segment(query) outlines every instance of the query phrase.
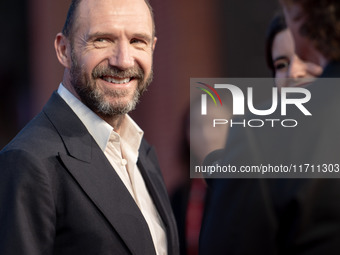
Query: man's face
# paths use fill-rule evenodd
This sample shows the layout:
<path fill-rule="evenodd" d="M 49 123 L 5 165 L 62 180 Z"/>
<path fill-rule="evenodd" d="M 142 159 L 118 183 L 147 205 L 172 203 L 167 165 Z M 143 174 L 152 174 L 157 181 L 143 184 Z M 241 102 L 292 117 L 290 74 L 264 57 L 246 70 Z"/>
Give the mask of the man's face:
<path fill-rule="evenodd" d="M 71 83 L 80 98 L 85 104 L 99 115 L 112 116 L 119 114 L 124 114 L 134 109 L 140 95 L 146 88 L 152 80 L 152 56 L 156 40 L 153 36 L 153 26 L 150 11 L 143 0 L 82 0 L 77 13 L 71 43 L 71 57 L 72 61 L 70 70 L 71 78 Z"/>

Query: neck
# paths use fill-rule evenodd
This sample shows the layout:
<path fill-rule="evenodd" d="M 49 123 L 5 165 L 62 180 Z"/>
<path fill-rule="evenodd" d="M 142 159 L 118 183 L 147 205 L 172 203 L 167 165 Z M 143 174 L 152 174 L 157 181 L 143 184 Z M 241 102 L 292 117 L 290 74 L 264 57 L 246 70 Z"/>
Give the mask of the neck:
<path fill-rule="evenodd" d="M 120 128 L 126 116 L 126 114 L 113 116 L 108 116 L 100 114 L 97 113 L 97 115 L 105 121 L 115 129 L 113 130 L 119 134 L 120 132 Z"/>
<path fill-rule="evenodd" d="M 110 125 L 113 127 L 115 132 L 119 133 L 120 129 L 121 126 L 125 118 L 126 114 L 114 115 L 115 116 L 101 114 L 97 112 L 95 112 L 99 117 L 105 121 Z M 65 70 L 63 80 L 62 82 L 65 88 L 69 90 L 73 95 L 81 101 L 82 101 L 78 94 L 73 87 L 70 82 L 70 74 L 68 70 Z"/>

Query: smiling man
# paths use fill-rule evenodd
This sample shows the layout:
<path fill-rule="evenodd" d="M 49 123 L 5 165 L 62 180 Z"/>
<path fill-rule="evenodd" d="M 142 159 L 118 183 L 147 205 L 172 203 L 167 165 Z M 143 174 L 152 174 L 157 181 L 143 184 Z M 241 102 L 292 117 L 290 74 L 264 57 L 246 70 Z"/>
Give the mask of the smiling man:
<path fill-rule="evenodd" d="M 119 1 L 115 3 L 107 1 L 100 5 L 93 1 L 86 1 L 83 5 L 78 2 L 71 7 L 68 20 L 63 29 L 63 33 L 58 34 L 55 41 L 55 46 L 60 63 L 66 68 L 63 84 L 72 94 L 98 115 L 118 130 L 120 122 L 128 112 L 134 109 L 140 96 L 146 89 L 152 79 L 152 56 L 156 42 L 156 38 L 154 34 L 153 21 L 151 13 L 144 1 L 130 2 Z M 71 15 L 76 16 L 77 24 L 74 24 L 74 19 Z M 76 8 L 79 4 L 78 11 Z"/>
<path fill-rule="evenodd" d="M 178 254 L 177 231 L 164 184 L 154 151 L 143 138 L 143 132 L 127 113 L 135 108 L 140 97 L 152 80 L 152 59 L 156 41 L 152 8 L 146 0 L 74 0 L 71 4 L 63 31 L 56 36 L 55 47 L 59 62 L 65 67 L 63 80 L 40 114 L 26 126 L 0 154 L 0 254 L 25 254 L 29 255 L 50 254 L 141 254 Z"/>

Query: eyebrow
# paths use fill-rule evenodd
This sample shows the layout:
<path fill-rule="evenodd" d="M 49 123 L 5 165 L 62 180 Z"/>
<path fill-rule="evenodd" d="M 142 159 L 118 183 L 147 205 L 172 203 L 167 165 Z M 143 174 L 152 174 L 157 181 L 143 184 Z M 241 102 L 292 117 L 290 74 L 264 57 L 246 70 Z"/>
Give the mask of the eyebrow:
<path fill-rule="evenodd" d="M 110 33 L 96 32 L 95 33 L 89 34 L 86 39 L 86 41 L 90 41 L 94 39 L 94 38 L 103 37 L 112 38 L 113 36 L 114 35 Z M 133 35 L 132 33 L 132 38 L 139 38 L 144 40 L 148 42 L 149 43 L 151 43 L 152 37 L 146 33 L 134 33 Z"/>

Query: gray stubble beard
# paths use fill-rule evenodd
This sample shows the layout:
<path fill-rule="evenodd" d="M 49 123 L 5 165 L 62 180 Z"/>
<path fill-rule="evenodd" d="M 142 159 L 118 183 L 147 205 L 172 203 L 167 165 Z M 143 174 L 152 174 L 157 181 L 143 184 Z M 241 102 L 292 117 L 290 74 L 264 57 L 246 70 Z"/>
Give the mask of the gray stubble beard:
<path fill-rule="evenodd" d="M 83 70 L 83 67 L 79 65 L 73 49 L 72 50 L 71 58 L 72 60 L 72 64 L 70 72 L 71 76 L 71 83 L 83 103 L 98 115 L 106 117 L 112 117 L 126 114 L 135 109 L 138 102 L 143 93 L 146 91 L 153 78 L 153 73 L 152 69 L 148 78 L 144 82 L 144 72 L 139 66 L 126 70 L 120 70 L 117 68 L 112 66 L 104 67 L 98 65 L 92 72 L 90 79 Z M 136 78 L 138 83 L 131 100 L 127 103 L 120 102 L 113 104 L 106 100 L 105 101 L 105 96 L 116 98 L 118 99 L 127 96 L 128 92 L 127 90 L 111 90 L 104 93 L 98 89 L 95 79 L 105 75 L 103 74 L 121 77 L 127 77 L 132 76 Z"/>

